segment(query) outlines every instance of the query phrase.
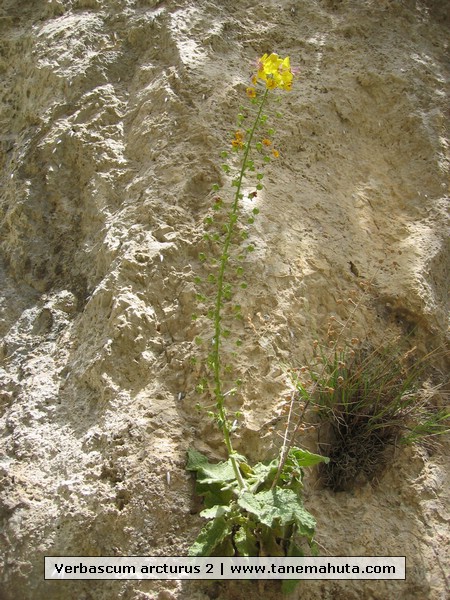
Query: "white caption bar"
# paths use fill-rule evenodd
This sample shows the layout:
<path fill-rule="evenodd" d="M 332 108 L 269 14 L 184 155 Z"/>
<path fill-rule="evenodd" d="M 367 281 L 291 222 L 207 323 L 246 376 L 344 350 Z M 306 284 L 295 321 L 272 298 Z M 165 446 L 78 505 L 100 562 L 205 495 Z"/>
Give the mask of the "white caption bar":
<path fill-rule="evenodd" d="M 69 557 L 46 557 L 45 558 L 45 579 L 406 579 L 406 557 L 377 556 L 371 557 L 247 557 L 238 558 L 220 557 L 209 558 L 199 557 Z"/>

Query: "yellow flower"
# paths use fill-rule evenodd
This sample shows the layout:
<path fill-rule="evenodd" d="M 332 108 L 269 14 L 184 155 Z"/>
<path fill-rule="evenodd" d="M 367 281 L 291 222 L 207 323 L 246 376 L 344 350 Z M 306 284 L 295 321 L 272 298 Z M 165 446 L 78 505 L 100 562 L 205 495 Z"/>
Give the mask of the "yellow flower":
<path fill-rule="evenodd" d="M 252 82 L 255 83 L 255 78 L 264 81 L 268 89 L 274 89 L 278 87 L 287 91 L 292 89 L 293 74 L 290 64 L 290 57 L 281 58 L 276 54 L 272 52 L 269 56 L 266 52 L 259 60 L 257 64 L 257 74 L 253 77 Z"/>
<path fill-rule="evenodd" d="M 274 150 L 273 148 L 272 153 L 275 158 L 278 158 L 279 157 L 279 153 L 275 148 Z"/>
<path fill-rule="evenodd" d="M 243 148 L 244 146 L 244 136 L 242 132 L 241 131 L 237 131 L 236 130 L 234 139 L 231 142 L 232 147 L 237 148 Z"/>
<path fill-rule="evenodd" d="M 250 87 L 249 86 L 246 90 L 246 93 L 249 98 L 255 98 L 256 96 L 256 90 L 254 88 Z"/>
<path fill-rule="evenodd" d="M 272 141 L 266 138 L 265 137 L 262 141 L 263 144 L 267 146 L 270 146 L 272 142 L 270 142 Z"/>

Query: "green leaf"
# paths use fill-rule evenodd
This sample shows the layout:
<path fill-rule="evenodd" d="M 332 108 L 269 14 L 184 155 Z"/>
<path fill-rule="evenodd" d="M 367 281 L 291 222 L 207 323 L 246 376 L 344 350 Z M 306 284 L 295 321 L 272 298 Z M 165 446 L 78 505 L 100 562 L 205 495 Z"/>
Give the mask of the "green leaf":
<path fill-rule="evenodd" d="M 195 449 L 188 449 L 188 460 L 186 468 L 188 471 L 197 471 L 197 480 L 203 484 L 214 483 L 218 482 L 222 484 L 235 479 L 234 471 L 230 460 L 213 464 L 208 461 L 207 457 L 206 457 Z"/>
<path fill-rule="evenodd" d="M 295 461 L 296 465 L 300 467 L 307 467 L 315 465 L 323 462 L 324 463 L 328 464 L 330 460 L 329 458 L 324 456 L 318 455 L 302 449 L 294 447 L 289 450 L 288 460 Z"/>
<path fill-rule="evenodd" d="M 206 380 L 202 379 L 196 386 L 195 388 L 197 393 L 201 394 L 204 393 L 207 387 L 207 383 Z"/>
<path fill-rule="evenodd" d="M 227 536 L 231 534 L 233 523 L 229 521 L 223 516 L 209 522 L 203 527 L 194 543 L 190 548 L 188 552 L 188 556 L 210 556 L 214 550 Z"/>
<path fill-rule="evenodd" d="M 204 483 L 197 480 L 195 489 L 197 494 L 204 497 L 204 503 L 206 508 L 210 508 L 219 505 L 227 505 L 232 501 L 235 495 L 234 490 L 237 485 L 236 481 L 230 482 L 227 487 L 222 481 L 208 482 Z"/>
<path fill-rule="evenodd" d="M 258 556 L 259 552 L 256 538 L 252 530 L 253 528 L 249 527 L 249 525 L 255 525 L 247 521 L 247 522 L 238 529 L 234 535 L 234 544 L 239 556 Z"/>
<path fill-rule="evenodd" d="M 210 463 L 205 456 L 195 450 L 189 450 L 188 457 L 187 470 L 196 471 L 197 475 L 196 490 L 197 494 L 204 497 L 205 504 L 206 508 L 210 508 L 216 505 L 226 505 L 230 503 L 235 495 L 235 491 L 238 485 L 235 476 L 234 470 L 230 459 L 224 462 L 214 464 Z M 241 464 L 246 464 L 246 458 L 235 453 L 236 460 Z"/>
<path fill-rule="evenodd" d="M 299 532 L 309 538 L 313 536 L 316 523 L 312 515 L 302 506 L 300 498 L 293 490 L 276 488 L 275 489 L 262 491 L 255 494 L 248 492 L 244 492 L 238 500 L 239 506 L 257 517 L 262 524 L 272 527 L 278 524 L 282 526 L 294 523 L 298 526 Z"/>
<path fill-rule="evenodd" d="M 267 486 L 271 484 L 277 472 L 278 466 L 278 460 L 274 458 L 269 464 L 262 463 L 258 463 L 254 465 L 252 470 L 253 472 L 252 476 L 249 480 L 249 484 L 256 490 L 265 484 Z"/>
<path fill-rule="evenodd" d="M 208 463 L 207 457 L 193 448 L 190 448 L 187 453 L 188 455 L 188 459 L 186 467 L 187 471 L 196 471 L 204 465 Z"/>
<path fill-rule="evenodd" d="M 214 505 L 213 507 L 205 509 L 199 513 L 201 517 L 208 519 L 212 519 L 221 517 L 225 514 L 230 512 L 231 508 L 226 505 Z"/>
<path fill-rule="evenodd" d="M 283 532 L 281 527 L 268 527 L 264 525 L 259 525 L 258 536 L 261 550 L 260 553 L 264 556 L 276 556 L 280 557 L 285 556 L 285 552 L 281 542 L 282 542 Z"/>
<path fill-rule="evenodd" d="M 223 297 L 228 300 L 231 299 L 232 295 L 232 288 L 231 284 L 225 284 L 223 287 Z"/>
<path fill-rule="evenodd" d="M 283 596 L 284 595 L 288 595 L 293 593 L 297 587 L 298 583 L 299 585 L 299 580 L 295 580 L 283 579 L 282 582 L 281 588 Z"/>

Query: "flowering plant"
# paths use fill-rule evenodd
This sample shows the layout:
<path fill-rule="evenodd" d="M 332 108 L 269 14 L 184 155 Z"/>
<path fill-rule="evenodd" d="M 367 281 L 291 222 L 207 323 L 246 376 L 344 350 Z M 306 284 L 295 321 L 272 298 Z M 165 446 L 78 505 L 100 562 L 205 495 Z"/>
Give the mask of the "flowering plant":
<path fill-rule="evenodd" d="M 281 465 L 280 458 L 250 466 L 246 458 L 234 451 L 232 437 L 241 415 L 239 411 L 230 419 L 225 402 L 229 397 L 236 394 L 242 381 L 238 378 L 230 382 L 231 366 L 224 360 L 233 340 L 236 348 L 242 345 L 242 340 L 232 330 L 234 322 L 242 320 L 241 307 L 235 296 L 248 286 L 244 277 L 244 262 L 255 249 L 255 243 L 249 243 L 248 226 L 252 224 L 259 212 L 258 206 L 244 210 L 243 201 L 249 205 L 263 188 L 263 167 L 279 156 L 279 151 L 273 147 L 274 130 L 269 124 L 269 116 L 264 111 L 269 94 L 274 90 L 291 91 L 294 76 L 289 57 L 282 58 L 273 53 L 264 55 L 257 61 L 256 70 L 245 92 L 251 106 L 241 107 L 229 149 L 221 152 L 223 172 L 230 177 L 233 192 L 230 199 L 223 195 L 220 184 L 213 185 L 213 206 L 204 219 L 205 228 L 204 237 L 213 257 L 203 252 L 198 255 L 207 273 L 205 278 L 197 277 L 196 282 L 202 288 L 197 295 L 202 311 L 212 322 L 209 352 L 205 366 L 209 374 L 196 386 L 199 394 L 209 393 L 214 399 L 215 410 L 208 412 L 222 431 L 228 457 L 224 463 L 212 464 L 196 450 L 189 450 L 188 469 L 197 473 L 197 493 L 204 497 L 205 507 L 201 515 L 208 520 L 191 549 L 191 555 L 230 555 L 250 556 L 261 555 L 294 556 L 302 553 L 302 538 L 312 549 L 315 523 L 314 518 L 304 509 L 300 495 L 304 467 L 326 461 L 326 458 L 292 447 Z M 204 340 L 198 335 L 195 341 L 200 345 Z M 193 318 L 201 323 L 201 317 L 196 313 Z"/>

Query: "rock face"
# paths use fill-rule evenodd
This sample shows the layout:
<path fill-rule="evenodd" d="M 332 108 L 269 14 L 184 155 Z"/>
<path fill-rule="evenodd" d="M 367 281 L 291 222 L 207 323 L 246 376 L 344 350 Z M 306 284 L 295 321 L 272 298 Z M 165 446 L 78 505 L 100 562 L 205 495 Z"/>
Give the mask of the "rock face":
<path fill-rule="evenodd" d="M 0 372 L 0 514 L 3 524 L 0 542 L 1 600 L 130 599 L 279 598 L 278 581 L 263 584 L 144 581 L 43 581 L 43 555 L 184 555 L 201 526 L 185 458 L 190 444 L 219 457 L 221 438 L 203 414 L 195 414 L 197 374 L 191 363 L 200 326 L 190 319 L 197 306 L 192 278 L 200 267 L 202 221 L 211 201 L 211 184 L 221 180 L 219 151 L 227 146 L 255 59 L 268 50 L 289 56 L 301 70 L 292 92 L 283 96 L 276 138 L 281 157 L 267 168 L 258 219 L 251 234 L 256 250 L 246 261 L 248 289 L 240 300 L 246 323 L 244 344 L 237 366 L 245 381 L 239 403 L 244 416 L 236 445 L 253 459 L 273 456 L 279 439 L 264 426 L 278 415 L 280 399 L 289 387 L 281 367 L 300 364 L 310 353 L 312 339 L 326 332 L 328 316 L 339 313 L 338 299 L 352 297 L 361 281 L 371 281 L 372 290 L 355 315 L 354 335 L 380 341 L 388 332 L 404 336 L 415 327 L 414 343 L 426 351 L 444 342 L 448 323 L 448 142 L 445 136 L 448 28 L 446 0 L 328 0 L 280 1 L 36 0 L 5 0 L 0 10 L 1 55 Z M 306 485 L 306 504 L 318 519 L 317 538 L 325 555 L 407 555 L 407 581 L 310 581 L 302 583 L 300 598 L 444 599 L 448 597 L 449 501 L 450 478 L 445 444 L 432 455 L 422 448 L 398 450 L 379 482 L 341 495 Z"/>

